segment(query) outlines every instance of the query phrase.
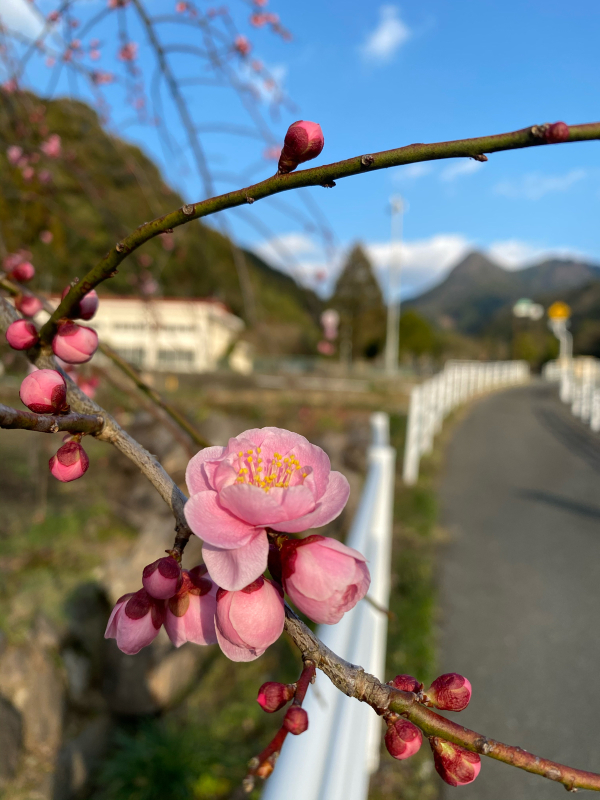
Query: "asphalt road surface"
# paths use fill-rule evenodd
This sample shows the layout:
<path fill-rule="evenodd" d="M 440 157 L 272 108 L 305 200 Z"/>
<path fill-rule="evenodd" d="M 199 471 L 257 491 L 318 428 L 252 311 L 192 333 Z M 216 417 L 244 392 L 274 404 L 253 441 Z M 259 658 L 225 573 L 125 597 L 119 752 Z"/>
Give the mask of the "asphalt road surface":
<path fill-rule="evenodd" d="M 478 732 L 573 767 L 600 772 L 600 436 L 593 434 L 559 403 L 556 386 L 539 384 L 503 391 L 475 402 L 455 431 L 447 451 L 441 490 L 441 521 L 451 535 L 440 562 L 441 624 L 440 671 L 464 673 L 473 684 L 473 696 L 467 711 L 448 716 Z M 471 786 L 444 789 L 442 797 L 464 800 L 542 800 L 567 797 L 562 785 L 483 757 L 481 773 Z"/>

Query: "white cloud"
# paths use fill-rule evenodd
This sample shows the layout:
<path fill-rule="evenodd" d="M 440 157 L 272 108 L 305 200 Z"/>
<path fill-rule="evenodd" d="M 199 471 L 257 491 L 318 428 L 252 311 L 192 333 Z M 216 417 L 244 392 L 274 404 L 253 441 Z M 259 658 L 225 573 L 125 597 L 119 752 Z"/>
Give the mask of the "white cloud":
<path fill-rule="evenodd" d="M 0 22 L 8 28 L 19 32 L 29 36 L 35 36 L 39 34 L 43 28 L 43 24 L 40 17 L 36 14 L 27 0 L 0 0 Z"/>
<path fill-rule="evenodd" d="M 483 163 L 472 159 L 468 159 L 452 163 L 443 170 L 440 176 L 440 180 L 447 182 L 451 182 L 462 176 L 472 174 L 478 171 L 483 165 Z"/>
<path fill-rule="evenodd" d="M 376 28 L 368 35 L 366 40 L 359 49 L 364 60 L 374 63 L 384 63 L 390 61 L 399 49 L 407 40 L 411 34 L 410 30 L 400 17 L 398 8 L 393 5 L 382 5 L 379 10 L 380 19 Z"/>
<path fill-rule="evenodd" d="M 529 173 L 516 180 L 506 180 L 499 183 L 494 187 L 494 193 L 513 199 L 520 199 L 537 200 L 549 193 L 565 191 L 588 175 L 585 169 L 574 169 L 563 175 L 545 175 L 541 173 Z"/>
<path fill-rule="evenodd" d="M 552 257 L 557 258 L 571 258 L 575 259 L 586 258 L 586 254 L 571 247 L 547 247 L 539 244 L 517 240 L 507 240 L 492 243 L 487 249 L 487 253 L 492 260 L 509 270 L 518 270 Z"/>
<path fill-rule="evenodd" d="M 426 162 L 418 162 L 396 168 L 393 173 L 392 180 L 397 183 L 416 180 L 429 174 L 433 171 L 433 164 Z"/>

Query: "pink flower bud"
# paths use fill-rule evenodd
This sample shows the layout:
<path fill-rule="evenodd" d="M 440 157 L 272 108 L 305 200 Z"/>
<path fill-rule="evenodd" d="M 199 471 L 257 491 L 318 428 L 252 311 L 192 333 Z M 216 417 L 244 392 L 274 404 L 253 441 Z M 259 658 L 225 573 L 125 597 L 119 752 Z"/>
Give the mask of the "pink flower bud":
<path fill-rule="evenodd" d="M 298 735 L 306 731 L 308 727 L 308 716 L 306 711 L 301 707 L 297 705 L 292 705 L 287 711 L 284 718 L 282 727 L 290 733 L 296 735 Z"/>
<path fill-rule="evenodd" d="M 177 593 L 181 586 L 182 582 L 182 572 L 180 564 L 171 556 L 167 556 L 159 559 L 144 568 L 143 573 L 143 586 L 150 595 L 157 599 L 167 599 L 172 597 Z"/>
<path fill-rule="evenodd" d="M 566 142 L 569 138 L 570 133 L 569 128 L 566 123 L 560 121 L 550 125 L 546 131 L 544 137 L 547 143 L 559 143 Z"/>
<path fill-rule="evenodd" d="M 20 146 L 12 145 L 7 148 L 7 157 L 10 164 L 14 166 L 18 163 L 23 154 L 23 150 Z"/>
<path fill-rule="evenodd" d="M 41 144 L 40 148 L 44 154 L 51 158 L 58 158 L 61 153 L 61 137 L 57 134 L 53 134 L 48 137 L 48 139 Z"/>
<path fill-rule="evenodd" d="M 32 279 L 35 274 L 35 269 L 31 263 L 26 261 L 23 261 L 18 264 L 11 270 L 11 274 L 14 279 L 19 282 L 26 282 Z"/>
<path fill-rule="evenodd" d="M 39 238 L 41 242 L 48 245 L 53 241 L 53 233 L 48 230 L 44 230 L 40 232 Z M 41 179 L 41 172 L 40 177 Z"/>
<path fill-rule="evenodd" d="M 22 401 L 32 412 L 43 414 L 55 414 L 60 412 L 65 408 L 67 391 L 64 378 L 58 371 L 50 369 L 41 369 L 33 372 L 25 377 L 21 385 L 19 394 Z"/>
<path fill-rule="evenodd" d="M 417 693 L 423 688 L 423 684 L 418 681 L 413 677 L 408 675 L 403 674 L 397 676 L 388 684 L 392 686 L 396 689 L 403 691 Z"/>
<path fill-rule="evenodd" d="M 285 706 L 294 696 L 295 690 L 293 685 L 276 682 L 266 682 L 260 687 L 257 698 L 257 701 L 263 710 L 269 713 L 276 712 Z"/>
<path fill-rule="evenodd" d="M 437 737 L 431 737 L 429 740 L 433 754 L 436 771 L 445 782 L 452 786 L 466 785 L 474 781 L 480 772 L 481 764 L 480 756 L 458 745 L 446 741 Z"/>
<path fill-rule="evenodd" d="M 19 312 L 25 316 L 32 317 L 36 315 L 43 307 L 41 300 L 31 295 L 20 295 L 15 300 L 15 306 Z"/>
<path fill-rule="evenodd" d="M 324 139 L 321 127 L 317 123 L 306 121 L 297 121 L 290 126 L 286 134 L 278 165 L 278 173 L 288 173 L 294 170 L 299 164 L 317 157 L 322 151 L 324 144 Z"/>
<path fill-rule="evenodd" d="M 39 338 L 37 330 L 33 323 L 20 319 L 10 324 L 6 332 L 6 339 L 8 343 L 13 349 L 20 350 L 26 350 L 33 346 L 37 343 Z"/>
<path fill-rule="evenodd" d="M 74 364 L 81 364 L 90 360 L 98 347 L 98 336 L 94 330 L 70 321 L 66 321 L 59 324 L 59 329 L 52 342 L 53 353 L 67 363 Z"/>
<path fill-rule="evenodd" d="M 165 606 L 164 601 L 154 599 L 143 588 L 134 594 L 127 594 L 118 600 L 112 612 L 104 635 L 106 639 L 115 638 L 119 649 L 126 654 L 133 655 L 152 642 L 156 637 L 165 618 Z"/>
<path fill-rule="evenodd" d="M 82 319 L 87 321 L 93 318 L 98 308 L 99 302 L 99 298 L 95 290 L 92 290 L 84 295 L 72 311 L 70 316 L 74 319 Z M 65 298 L 69 292 L 71 286 L 67 286 L 63 291 L 61 296 L 61 300 Z"/>
<path fill-rule="evenodd" d="M 441 710 L 462 711 L 468 706 L 472 692 L 472 688 L 468 679 L 456 673 L 449 673 L 440 676 L 434 680 L 431 686 L 424 693 L 425 703 Z"/>
<path fill-rule="evenodd" d="M 62 482 L 69 482 L 80 478 L 87 470 L 89 466 L 89 458 L 81 445 L 77 442 L 73 441 L 69 441 L 60 447 L 56 454 L 49 461 L 50 470 L 53 476 Z"/>
<path fill-rule="evenodd" d="M 216 643 L 217 639 L 215 628 L 216 596 L 218 587 L 208 576 L 204 565 L 200 565 L 189 571 L 183 570 L 182 575 L 182 584 L 177 594 L 169 599 L 166 604 L 165 628 L 173 644 L 178 647 L 188 641 L 201 645 L 207 645 Z"/>
<path fill-rule="evenodd" d="M 283 579 L 285 590 L 297 607 L 314 621 L 323 624 L 335 624 L 341 619 L 344 613 L 354 607 L 358 601 L 366 595 L 370 584 L 370 575 L 363 556 L 355 550 L 344 545 L 333 539 L 318 535 L 314 535 L 300 540 L 287 539 L 282 548 Z"/>
<path fill-rule="evenodd" d="M 269 581 L 261 577 L 240 591 L 228 591 L 221 589 L 217 592 L 216 633 L 219 645 L 227 657 L 234 661 L 251 661 L 263 654 L 269 645 L 276 641 L 282 633 L 284 624 L 284 606 L 282 594 L 278 588 Z"/>
<path fill-rule="evenodd" d="M 422 734 L 419 728 L 409 721 L 401 718 L 399 718 L 389 724 L 385 736 L 385 744 L 388 751 L 395 759 L 400 760 L 406 759 L 417 753 L 421 746 L 422 742 Z"/>

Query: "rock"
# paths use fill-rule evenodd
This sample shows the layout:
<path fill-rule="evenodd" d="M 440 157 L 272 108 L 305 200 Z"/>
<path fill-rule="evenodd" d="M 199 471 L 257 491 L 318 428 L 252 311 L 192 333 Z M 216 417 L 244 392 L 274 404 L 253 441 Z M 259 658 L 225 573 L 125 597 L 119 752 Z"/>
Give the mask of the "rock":
<path fill-rule="evenodd" d="M 0 659 L 0 694 L 10 701 L 21 714 L 23 726 L 23 740 L 25 749 L 31 752 L 49 756 L 54 754 L 60 745 L 64 705 L 64 690 L 61 678 L 53 660 L 37 646 L 28 645 L 20 647 L 8 647 Z"/>
<path fill-rule="evenodd" d="M 204 659 L 207 648 L 188 643 L 170 653 L 155 666 L 148 674 L 147 680 L 150 693 L 158 706 L 164 708 L 173 704 L 181 698 L 197 674 L 200 662 Z"/>
<path fill-rule="evenodd" d="M 0 789 L 16 774 L 23 741 L 21 713 L 8 701 L 0 696 Z"/>
<path fill-rule="evenodd" d="M 57 758 L 52 799 L 57 800 L 69 800 L 82 795 L 89 786 L 91 778 L 100 765 L 107 752 L 112 728 L 110 717 L 102 716 L 86 725 L 77 736 L 63 746 Z"/>

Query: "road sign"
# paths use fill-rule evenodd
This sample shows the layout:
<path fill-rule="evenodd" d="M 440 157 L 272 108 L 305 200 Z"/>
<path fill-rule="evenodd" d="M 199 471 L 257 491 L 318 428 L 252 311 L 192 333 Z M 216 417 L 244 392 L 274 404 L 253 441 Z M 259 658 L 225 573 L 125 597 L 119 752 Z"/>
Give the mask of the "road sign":
<path fill-rule="evenodd" d="M 570 318 L 571 314 L 571 308 L 565 303 L 561 301 L 556 301 L 549 307 L 548 312 L 548 317 L 552 320 L 566 320 Z"/>

